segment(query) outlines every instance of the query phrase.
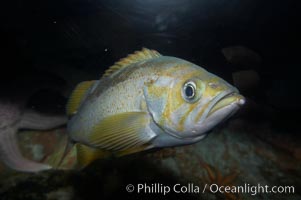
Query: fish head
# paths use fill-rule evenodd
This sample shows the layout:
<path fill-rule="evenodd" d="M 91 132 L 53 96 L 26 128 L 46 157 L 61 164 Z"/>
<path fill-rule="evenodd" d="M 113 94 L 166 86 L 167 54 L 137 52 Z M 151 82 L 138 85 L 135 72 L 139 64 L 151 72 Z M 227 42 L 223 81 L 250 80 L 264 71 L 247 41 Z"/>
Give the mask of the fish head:
<path fill-rule="evenodd" d="M 150 113 L 155 123 L 166 133 L 177 138 L 196 141 L 197 138 L 201 139 L 214 127 L 231 116 L 245 103 L 245 99 L 236 88 L 217 76 L 192 63 L 182 60 L 181 64 L 177 64 L 173 67 L 166 68 L 165 72 L 154 81 L 150 83 L 145 87 L 144 92 L 145 98 L 149 113 Z"/>

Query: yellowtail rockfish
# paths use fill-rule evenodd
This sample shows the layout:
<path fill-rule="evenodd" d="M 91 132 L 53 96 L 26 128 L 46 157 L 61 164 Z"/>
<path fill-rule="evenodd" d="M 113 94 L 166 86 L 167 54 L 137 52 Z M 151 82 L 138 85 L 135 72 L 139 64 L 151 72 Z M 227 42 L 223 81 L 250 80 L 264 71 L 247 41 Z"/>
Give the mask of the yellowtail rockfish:
<path fill-rule="evenodd" d="M 79 165 L 84 166 L 104 154 L 104 152 L 119 156 L 154 148 L 168 147 L 192 144 L 202 140 L 212 128 L 232 115 L 244 104 L 245 100 L 239 93 L 237 89 L 222 79 L 210 73 L 201 67 L 187 61 L 174 57 L 164 56 L 155 51 L 144 48 L 120 60 L 107 70 L 100 80 L 86 81 L 78 84 L 71 96 L 67 106 L 67 113 L 70 119 L 67 125 L 69 136 L 76 145 Z"/>

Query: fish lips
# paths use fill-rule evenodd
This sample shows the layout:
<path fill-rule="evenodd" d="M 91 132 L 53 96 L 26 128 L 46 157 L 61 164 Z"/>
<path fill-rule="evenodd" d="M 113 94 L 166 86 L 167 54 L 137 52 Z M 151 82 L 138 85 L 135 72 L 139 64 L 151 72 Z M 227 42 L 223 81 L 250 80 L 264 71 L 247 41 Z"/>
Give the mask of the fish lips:
<path fill-rule="evenodd" d="M 243 96 L 235 92 L 232 92 L 227 94 L 221 98 L 213 105 L 212 106 L 209 111 L 207 116 L 205 117 L 207 118 L 214 114 L 215 113 L 220 111 L 228 106 L 235 106 L 239 108 L 244 105 L 246 100 L 245 99 Z"/>

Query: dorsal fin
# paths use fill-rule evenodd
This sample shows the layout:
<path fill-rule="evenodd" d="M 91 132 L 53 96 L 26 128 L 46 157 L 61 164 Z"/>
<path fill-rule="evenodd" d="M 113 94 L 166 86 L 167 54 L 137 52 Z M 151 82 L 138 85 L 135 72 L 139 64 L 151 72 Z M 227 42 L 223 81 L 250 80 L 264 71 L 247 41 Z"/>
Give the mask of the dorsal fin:
<path fill-rule="evenodd" d="M 131 64 L 136 63 L 140 61 L 147 60 L 154 58 L 160 57 L 161 55 L 160 53 L 154 50 L 151 50 L 146 48 L 142 48 L 142 50 L 138 51 L 136 51 L 132 54 L 130 54 L 126 57 L 121 59 L 112 66 L 107 69 L 104 74 L 103 77 L 106 77 L 123 68 Z"/>

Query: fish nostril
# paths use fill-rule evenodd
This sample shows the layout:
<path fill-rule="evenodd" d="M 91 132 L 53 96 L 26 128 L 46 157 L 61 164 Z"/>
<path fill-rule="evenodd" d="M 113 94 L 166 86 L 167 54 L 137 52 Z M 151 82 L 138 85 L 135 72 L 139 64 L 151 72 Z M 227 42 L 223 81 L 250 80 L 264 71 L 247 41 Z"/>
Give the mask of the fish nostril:
<path fill-rule="evenodd" d="M 219 84 L 210 82 L 208 85 L 213 89 L 215 89 L 219 86 L 217 85 Z"/>

